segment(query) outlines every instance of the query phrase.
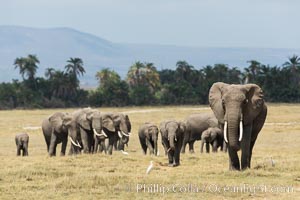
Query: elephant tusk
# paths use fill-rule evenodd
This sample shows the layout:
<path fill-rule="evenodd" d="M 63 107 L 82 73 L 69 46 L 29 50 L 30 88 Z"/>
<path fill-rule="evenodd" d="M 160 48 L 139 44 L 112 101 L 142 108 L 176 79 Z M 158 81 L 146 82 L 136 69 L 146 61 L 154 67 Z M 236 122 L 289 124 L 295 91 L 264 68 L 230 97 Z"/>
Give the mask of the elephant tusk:
<path fill-rule="evenodd" d="M 225 121 L 224 128 L 224 139 L 226 143 L 228 143 L 227 134 L 227 121 Z"/>
<path fill-rule="evenodd" d="M 108 136 L 104 133 L 103 129 L 100 134 L 95 130 L 97 129 L 93 129 L 94 134 L 97 136 L 102 136 L 106 137 Z"/>
<path fill-rule="evenodd" d="M 69 136 L 70 139 L 72 144 L 75 146 L 79 147 L 80 149 L 81 147 L 81 146 L 77 140 L 77 143 L 75 143 L 73 139 Z"/>
<path fill-rule="evenodd" d="M 243 136 L 243 124 L 242 117 L 241 115 L 240 125 L 239 123 L 240 128 L 239 126 L 240 130 L 239 141 L 241 141 Z"/>
<path fill-rule="evenodd" d="M 118 131 L 118 134 L 119 138 L 122 138 L 122 135 L 120 131 Z"/>
<path fill-rule="evenodd" d="M 105 137 L 109 137 L 107 135 L 103 130 L 102 128 L 101 132 Z"/>
<path fill-rule="evenodd" d="M 126 133 L 122 131 L 122 134 L 125 136 L 129 137 L 130 135 L 131 134 L 126 134 Z"/>

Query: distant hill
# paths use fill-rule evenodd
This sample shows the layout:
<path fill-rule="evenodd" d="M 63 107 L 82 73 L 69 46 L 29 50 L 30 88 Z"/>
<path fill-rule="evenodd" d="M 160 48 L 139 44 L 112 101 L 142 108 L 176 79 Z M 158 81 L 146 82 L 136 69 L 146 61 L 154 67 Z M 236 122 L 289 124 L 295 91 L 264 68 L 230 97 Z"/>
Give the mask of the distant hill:
<path fill-rule="evenodd" d="M 125 76 L 130 65 L 136 61 L 142 61 L 153 62 L 158 69 L 175 68 L 175 65 L 178 60 L 184 60 L 198 68 L 207 65 L 222 63 L 241 68 L 249 65 L 245 62 L 253 59 L 265 64 L 276 65 L 280 65 L 286 61 L 288 57 L 294 54 L 300 55 L 300 49 L 282 49 L 260 48 L 216 48 L 194 47 L 186 47 L 167 45 L 143 44 L 126 44 L 114 43 L 91 34 L 81 32 L 74 29 L 66 28 L 60 28 L 42 29 L 17 26 L 0 26 L 0 82 L 5 82 L 20 78 L 18 71 L 14 69 L 13 63 L 16 57 L 26 56 L 29 54 L 36 54 L 41 62 L 39 68 L 38 75 L 43 75 L 46 68 L 51 67 L 58 69 L 62 69 L 66 65 L 66 61 L 71 57 L 79 57 L 83 59 L 85 68 L 87 72 L 81 81 L 83 85 L 96 85 L 96 81 L 95 76 L 96 72 L 105 67 L 111 68 L 118 72 L 121 76 Z"/>

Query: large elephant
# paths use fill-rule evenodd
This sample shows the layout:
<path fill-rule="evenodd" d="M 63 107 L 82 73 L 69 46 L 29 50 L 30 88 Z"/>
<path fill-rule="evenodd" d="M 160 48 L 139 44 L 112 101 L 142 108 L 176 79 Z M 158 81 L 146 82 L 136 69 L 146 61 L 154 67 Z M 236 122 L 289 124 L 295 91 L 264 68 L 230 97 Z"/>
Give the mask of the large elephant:
<path fill-rule="evenodd" d="M 63 112 L 57 112 L 42 121 L 42 129 L 46 144 L 47 144 L 47 152 L 48 152 L 50 156 L 56 156 L 56 148 L 57 144 L 62 143 L 60 156 L 64 156 L 65 154 L 68 138 L 68 130 L 64 123 L 63 124 L 64 119 L 68 116 L 68 114 Z"/>
<path fill-rule="evenodd" d="M 181 122 L 178 122 L 174 120 L 166 120 L 168 121 L 161 122 L 159 128 L 160 126 L 160 131 L 162 139 L 162 143 L 166 153 L 168 154 L 169 166 L 173 167 L 180 165 L 180 152 L 182 145 L 183 140 L 183 136 L 185 129 L 185 124 Z"/>
<path fill-rule="evenodd" d="M 152 153 L 153 154 L 157 156 L 158 149 L 157 148 L 158 132 L 159 132 L 158 128 L 155 124 L 151 123 L 145 123 L 141 125 L 138 132 L 139 138 L 140 143 L 143 150 L 143 152 L 146 156 L 147 150 L 148 148 L 151 156 Z"/>
<path fill-rule="evenodd" d="M 103 119 L 110 119 L 112 120 L 112 124 L 113 126 L 109 128 L 105 126 L 103 126 L 103 130 L 107 137 L 109 141 L 108 140 L 108 145 L 109 146 L 105 147 L 104 137 L 99 137 L 97 141 L 97 146 L 100 142 L 101 145 L 100 150 L 104 150 L 106 149 L 111 156 L 113 147 L 114 145 L 116 150 L 124 150 L 124 145 L 128 143 L 131 129 L 131 124 L 128 115 L 127 115 L 120 113 L 104 113 L 101 115 Z"/>
<path fill-rule="evenodd" d="M 210 106 L 224 131 L 224 140 L 228 143 L 229 167 L 232 170 L 243 170 L 250 167 L 253 147 L 257 138 L 257 137 L 263 126 L 267 115 L 267 107 L 264 102 L 262 89 L 256 84 L 237 85 L 233 84 L 231 85 L 220 82 L 217 82 L 212 85 L 209 92 L 209 100 Z M 240 148 L 242 152 L 241 157 L 241 164 L 237 152 Z"/>
<path fill-rule="evenodd" d="M 189 146 L 189 149 L 190 153 L 194 153 L 194 142 L 197 140 L 201 140 L 201 136 L 203 131 L 207 130 L 210 127 L 218 127 L 218 122 L 214 114 L 210 113 L 202 113 L 198 114 L 193 114 L 187 117 L 185 121 L 186 121 L 186 129 L 181 150 L 181 153 L 185 153 L 185 148 L 188 142 Z"/>
<path fill-rule="evenodd" d="M 220 146 L 222 151 L 223 149 L 223 134 L 222 130 L 216 127 L 211 128 L 211 127 L 204 131 L 203 132 L 201 138 L 201 146 L 200 150 L 202 154 L 203 152 L 203 148 L 205 143 L 206 145 L 206 152 L 209 153 L 210 149 L 210 145 L 212 145 L 212 150 L 213 152 L 217 152 L 217 150 Z"/>
<path fill-rule="evenodd" d="M 79 152 L 74 150 L 76 148 L 81 147 L 84 153 L 92 153 L 93 151 L 95 141 L 94 140 L 94 135 L 102 136 L 107 137 L 107 136 L 103 131 L 104 127 L 110 130 L 114 129 L 112 125 L 113 124 L 112 120 L 108 118 L 103 118 L 100 112 L 97 110 L 89 108 L 86 108 L 77 110 L 72 113 L 72 117 L 65 120 L 66 124 L 72 144 L 70 150 L 70 154 L 75 154 Z M 82 143 L 82 147 L 81 146 Z"/>
<path fill-rule="evenodd" d="M 114 113 L 113 112 L 112 117 L 116 125 L 116 129 L 119 137 L 117 137 L 115 143 L 114 141 L 114 146 L 115 150 L 124 150 L 124 146 L 127 145 L 128 145 L 129 139 L 129 137 L 131 133 L 131 123 L 129 119 L 128 115 L 120 113 Z"/>
<path fill-rule="evenodd" d="M 22 152 L 22 156 L 28 156 L 28 149 L 29 137 L 27 133 L 20 133 L 15 136 L 15 141 L 17 149 L 17 156 L 20 156 L 21 154 L 21 150 Z"/>

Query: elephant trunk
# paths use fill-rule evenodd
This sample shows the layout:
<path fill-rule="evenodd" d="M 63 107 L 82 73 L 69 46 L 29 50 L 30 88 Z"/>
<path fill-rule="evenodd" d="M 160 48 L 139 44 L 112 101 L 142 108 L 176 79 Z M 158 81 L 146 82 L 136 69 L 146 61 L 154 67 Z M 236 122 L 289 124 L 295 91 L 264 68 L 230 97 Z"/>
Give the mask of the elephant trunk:
<path fill-rule="evenodd" d="M 170 135 L 168 138 L 170 146 L 169 150 L 168 151 L 172 150 L 173 152 L 175 149 L 175 135 Z"/>
<path fill-rule="evenodd" d="M 157 140 L 158 139 L 154 140 L 154 155 L 157 156 L 158 154 L 157 144 Z"/>
<path fill-rule="evenodd" d="M 227 131 L 228 141 L 229 147 L 236 151 L 240 149 L 239 142 L 239 134 L 240 116 L 239 112 L 228 112 L 228 116 L 227 125 L 228 123 L 227 128 L 228 126 L 226 133 Z M 224 133 L 225 134 L 225 130 Z M 225 135 L 223 136 L 225 137 Z"/>

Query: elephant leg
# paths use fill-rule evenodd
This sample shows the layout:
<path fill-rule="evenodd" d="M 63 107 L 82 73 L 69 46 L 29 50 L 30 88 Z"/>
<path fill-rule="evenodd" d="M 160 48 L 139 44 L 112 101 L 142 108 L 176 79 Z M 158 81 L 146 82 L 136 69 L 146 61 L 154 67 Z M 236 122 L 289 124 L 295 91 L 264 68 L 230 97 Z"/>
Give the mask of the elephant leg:
<path fill-rule="evenodd" d="M 114 148 L 114 150 L 119 150 L 118 147 L 119 137 L 117 137 L 114 142 L 113 144 Z"/>
<path fill-rule="evenodd" d="M 25 143 L 24 145 L 23 152 L 23 156 L 28 156 L 28 143 Z"/>
<path fill-rule="evenodd" d="M 107 150 L 105 144 L 105 139 L 101 139 L 100 141 L 100 145 L 99 150 L 101 154 L 104 150 L 105 154 L 107 154 Z"/>
<path fill-rule="evenodd" d="M 115 135 L 109 137 L 108 146 L 107 150 L 109 155 L 112 155 L 113 146 L 115 141 Z"/>
<path fill-rule="evenodd" d="M 99 141 L 96 135 L 94 138 L 94 147 L 93 152 L 96 153 L 97 153 L 99 144 Z"/>
<path fill-rule="evenodd" d="M 56 154 L 56 147 L 57 143 L 56 145 L 57 137 L 55 133 L 52 133 L 51 138 L 49 152 L 49 156 L 55 156 Z"/>
<path fill-rule="evenodd" d="M 243 137 L 241 143 L 241 151 L 242 149 L 241 158 L 241 169 L 243 170 L 247 169 L 250 164 L 250 146 L 251 140 L 252 126 L 244 126 L 244 132 Z"/>
<path fill-rule="evenodd" d="M 181 153 L 185 153 L 186 146 L 188 142 L 187 138 L 184 138 L 184 140 L 182 144 L 181 151 Z"/>
<path fill-rule="evenodd" d="M 148 154 L 147 153 L 147 145 L 145 143 L 141 143 L 141 145 L 144 155 Z"/>
<path fill-rule="evenodd" d="M 89 151 L 89 140 L 88 135 L 86 131 L 84 129 L 80 128 L 80 133 L 83 149 L 83 153 L 88 153 Z"/>
<path fill-rule="evenodd" d="M 195 139 L 194 141 L 190 141 L 189 144 L 189 151 L 190 153 L 194 153 L 194 145 Z"/>
<path fill-rule="evenodd" d="M 250 147 L 249 158 L 248 168 L 252 167 L 251 166 L 251 165 L 252 151 L 256 140 L 252 141 L 251 141 Z"/>
<path fill-rule="evenodd" d="M 215 154 L 218 150 L 218 140 L 214 140 L 212 143 L 212 152 L 215 152 Z"/>
<path fill-rule="evenodd" d="M 146 138 L 146 143 L 148 150 L 149 148 L 150 155 L 154 154 L 154 150 L 152 145 L 150 141 L 147 139 Z"/>
<path fill-rule="evenodd" d="M 229 169 L 232 170 L 240 170 L 240 164 L 238 155 L 236 150 L 231 149 L 231 147 L 228 147 L 229 161 Z"/>
<path fill-rule="evenodd" d="M 182 146 L 182 142 L 178 141 L 178 142 L 175 147 L 174 157 L 175 163 L 174 167 L 175 166 L 179 166 L 180 164 L 180 147 Z"/>
<path fill-rule="evenodd" d="M 170 150 L 168 153 L 169 166 L 173 167 L 174 165 L 174 150 Z"/>
<path fill-rule="evenodd" d="M 19 144 L 17 146 L 17 156 L 20 156 L 21 154 L 21 148 Z"/>
<path fill-rule="evenodd" d="M 208 142 L 206 142 L 206 153 L 209 153 L 210 151 L 210 143 Z"/>
<path fill-rule="evenodd" d="M 66 149 L 68 140 L 67 137 L 66 135 L 66 137 L 62 139 L 62 143 L 60 156 L 65 156 Z"/>
<path fill-rule="evenodd" d="M 223 152 L 225 152 L 226 153 L 228 149 L 228 146 L 226 142 L 225 143 L 225 139 L 223 142 Z"/>
<path fill-rule="evenodd" d="M 94 152 L 94 148 L 95 140 L 92 134 L 90 132 L 88 138 L 89 138 L 89 142 L 88 147 L 89 145 L 89 152 L 92 153 Z"/>
<path fill-rule="evenodd" d="M 54 153 L 53 151 L 54 156 L 56 156 L 56 151 L 57 143 L 55 143 Z"/>
<path fill-rule="evenodd" d="M 201 140 L 200 153 L 204 153 L 203 152 L 204 142 L 205 144 L 204 140 Z"/>

